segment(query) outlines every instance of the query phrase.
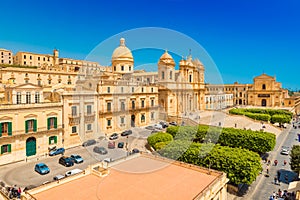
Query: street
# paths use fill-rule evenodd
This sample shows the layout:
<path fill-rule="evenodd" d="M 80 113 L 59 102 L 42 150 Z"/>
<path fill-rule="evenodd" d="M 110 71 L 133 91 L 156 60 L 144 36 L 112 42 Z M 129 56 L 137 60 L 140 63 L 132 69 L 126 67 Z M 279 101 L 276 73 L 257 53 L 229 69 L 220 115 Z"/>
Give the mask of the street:
<path fill-rule="evenodd" d="M 287 146 L 291 149 L 293 145 L 297 144 L 299 145 L 297 133 L 299 133 L 299 129 L 295 129 L 290 125 L 279 135 L 274 151 L 270 152 L 269 159 L 271 160 L 271 164 L 269 167 L 269 177 L 265 176 L 267 173 L 266 171 L 267 163 L 263 163 L 263 172 L 252 185 L 253 189 L 248 196 L 246 193 L 245 199 L 257 199 L 268 200 L 271 195 L 279 190 L 283 191 L 288 189 L 288 183 L 293 181 L 296 175 L 290 168 L 289 162 L 290 162 L 290 155 L 281 155 L 280 152 L 282 146 Z M 280 175 L 279 179 L 281 184 L 274 184 L 274 177 L 277 176 L 277 171 L 280 170 Z M 273 160 L 278 160 L 278 164 L 276 167 Z M 284 179 L 286 174 L 288 178 L 288 182 Z M 288 164 L 284 165 L 284 160 L 286 160 Z"/>
<path fill-rule="evenodd" d="M 69 156 L 72 154 L 79 154 L 84 160 L 84 162 L 79 164 L 75 164 L 71 167 L 66 167 L 58 163 L 58 161 L 61 155 L 54 156 L 26 162 L 24 161 L 16 163 L 5 165 L 0 167 L 0 181 L 4 181 L 8 185 L 16 185 L 24 188 L 25 187 L 31 185 L 37 186 L 42 184 L 48 181 L 52 181 L 54 176 L 60 174 L 64 175 L 68 171 L 72 169 L 78 168 L 83 170 L 87 168 L 89 165 L 94 164 L 106 158 L 118 159 L 127 155 L 126 143 L 128 143 L 128 151 L 130 151 L 134 148 L 137 148 L 143 151 L 145 151 L 146 138 L 150 135 L 150 131 L 140 128 L 133 128 L 133 134 L 127 137 L 119 136 L 119 138 L 115 140 L 116 148 L 112 149 L 107 148 L 109 140 L 106 138 L 102 140 L 98 140 L 96 144 L 91 146 L 85 147 L 80 146 L 66 150 L 64 154 L 65 156 Z M 41 175 L 34 171 L 34 165 L 40 162 L 45 163 L 50 169 L 50 173 L 45 175 Z M 103 155 L 98 154 L 92 151 L 95 146 L 102 146 L 108 150 L 108 154 Z M 124 142 L 124 148 L 121 149 L 117 147 L 118 142 Z"/>

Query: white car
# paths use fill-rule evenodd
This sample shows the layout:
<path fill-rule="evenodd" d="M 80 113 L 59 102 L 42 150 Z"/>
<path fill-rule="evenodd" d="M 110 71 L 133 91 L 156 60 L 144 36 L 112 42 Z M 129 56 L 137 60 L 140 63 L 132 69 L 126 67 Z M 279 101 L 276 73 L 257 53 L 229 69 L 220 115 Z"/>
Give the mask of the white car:
<path fill-rule="evenodd" d="M 79 169 L 72 169 L 74 170 L 67 171 L 65 174 L 66 177 L 76 174 L 83 172 L 83 170 Z"/>
<path fill-rule="evenodd" d="M 289 155 L 290 152 L 289 147 L 283 146 L 282 145 L 281 152 L 279 152 L 283 155 Z"/>
<path fill-rule="evenodd" d="M 154 124 L 154 126 L 155 128 L 160 130 L 163 129 L 163 128 L 161 124 Z"/>

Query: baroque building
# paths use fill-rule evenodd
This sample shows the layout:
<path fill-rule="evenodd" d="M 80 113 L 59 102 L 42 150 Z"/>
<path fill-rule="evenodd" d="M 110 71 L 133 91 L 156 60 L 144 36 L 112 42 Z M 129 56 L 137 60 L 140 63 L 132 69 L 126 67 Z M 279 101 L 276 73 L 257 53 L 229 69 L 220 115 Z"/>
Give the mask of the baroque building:
<path fill-rule="evenodd" d="M 272 107 L 277 107 L 299 105 L 299 101 L 288 97 L 287 90 L 282 89 L 280 83 L 276 82 L 275 78 L 264 74 L 254 78 L 254 84 L 239 84 L 239 83 L 219 85 L 205 83 L 205 68 L 199 59 L 193 59 L 191 55 L 179 61 L 177 69 L 174 59 L 167 51 L 162 54 L 157 63 L 157 72 L 147 72 L 143 70 L 134 70 L 134 58 L 130 49 L 126 46 L 125 39 L 121 38 L 120 43 L 113 52 L 111 58 L 111 66 L 102 66 L 97 62 L 67 58 L 59 58 L 59 50 L 54 50 L 52 55 L 26 52 L 19 52 L 14 56 L 10 50 L 0 50 L 8 59 L 0 63 L 0 145 L 1 149 L 0 156 L 0 164 L 47 156 L 48 150 L 54 146 L 68 148 L 81 145 L 84 141 L 110 135 L 115 132 L 121 132 L 134 127 L 145 126 L 176 116 L 184 116 L 204 110 L 216 110 L 238 105 L 246 105 Z"/>

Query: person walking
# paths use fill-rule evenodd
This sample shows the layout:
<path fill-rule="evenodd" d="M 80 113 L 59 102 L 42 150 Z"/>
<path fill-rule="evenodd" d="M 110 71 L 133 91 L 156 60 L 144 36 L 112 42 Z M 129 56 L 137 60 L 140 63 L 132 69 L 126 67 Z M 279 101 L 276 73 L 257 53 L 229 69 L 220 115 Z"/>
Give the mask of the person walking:
<path fill-rule="evenodd" d="M 274 160 L 274 165 L 277 166 L 278 162 L 278 160 Z"/>
<path fill-rule="evenodd" d="M 274 180 L 274 184 L 277 185 L 277 177 L 275 175 Z"/>
<path fill-rule="evenodd" d="M 269 166 L 266 167 L 267 175 L 268 177 L 269 175 Z"/>
<path fill-rule="evenodd" d="M 284 166 L 286 166 L 287 162 L 288 161 L 284 160 Z"/>

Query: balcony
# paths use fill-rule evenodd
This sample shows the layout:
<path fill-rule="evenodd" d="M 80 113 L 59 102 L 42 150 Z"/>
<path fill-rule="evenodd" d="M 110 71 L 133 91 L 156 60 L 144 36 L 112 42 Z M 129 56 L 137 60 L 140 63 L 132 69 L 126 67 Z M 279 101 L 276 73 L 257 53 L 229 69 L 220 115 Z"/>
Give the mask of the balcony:
<path fill-rule="evenodd" d="M 27 134 L 25 131 L 26 130 L 15 130 L 17 131 L 12 130 L 12 135 L 10 135 L 7 133 L 2 133 L 2 136 L 0 138 L 17 137 L 19 137 L 25 135 L 34 135 L 32 136 L 39 134 L 57 134 L 63 130 L 62 125 L 58 125 L 57 128 L 52 128 L 48 130 L 48 128 L 46 127 L 38 127 L 36 131 L 34 133 L 33 129 L 28 130 Z"/>
<path fill-rule="evenodd" d="M 80 124 L 80 114 L 75 115 L 69 114 L 69 125 L 72 126 Z"/>
<path fill-rule="evenodd" d="M 90 112 L 92 113 L 85 113 L 84 118 L 85 123 L 94 122 L 95 120 L 95 112 Z"/>
<path fill-rule="evenodd" d="M 113 109 L 109 111 L 99 111 L 99 114 L 100 116 L 105 115 L 117 114 L 122 113 L 136 111 L 142 111 L 155 110 L 159 108 L 159 106 L 157 105 L 153 106 L 147 106 L 143 107 L 139 106 L 135 106 L 134 108 L 130 107 L 125 109 L 121 109 L 121 107 L 118 111 L 118 109 L 114 109 L 113 111 Z"/>

